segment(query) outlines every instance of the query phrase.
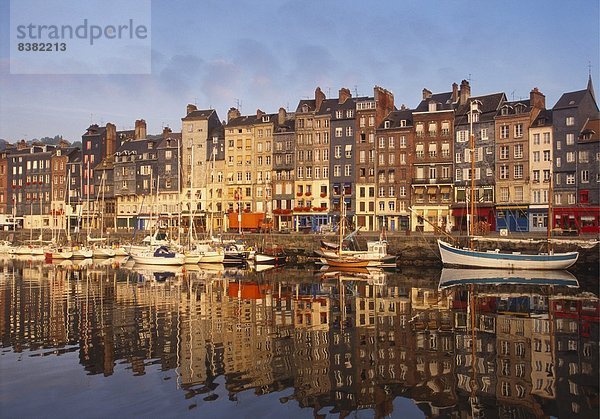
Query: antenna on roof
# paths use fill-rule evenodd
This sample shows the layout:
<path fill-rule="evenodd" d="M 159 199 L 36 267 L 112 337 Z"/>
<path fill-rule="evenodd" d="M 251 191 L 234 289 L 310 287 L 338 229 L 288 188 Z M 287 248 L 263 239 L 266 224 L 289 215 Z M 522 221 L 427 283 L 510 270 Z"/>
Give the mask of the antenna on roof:
<path fill-rule="evenodd" d="M 92 125 L 93 121 L 93 113 L 90 113 L 90 125 Z"/>
<path fill-rule="evenodd" d="M 357 85 L 354 85 L 354 91 L 355 97 L 358 97 L 358 90 Z"/>
<path fill-rule="evenodd" d="M 195 97 L 194 98 L 194 105 L 197 106 L 197 99 L 199 98 Z"/>
<path fill-rule="evenodd" d="M 588 60 L 588 76 L 591 77 L 592 71 L 592 65 L 590 60 Z"/>
<path fill-rule="evenodd" d="M 511 93 L 511 101 L 514 101 L 515 93 L 514 89 Z"/>
<path fill-rule="evenodd" d="M 328 99 L 331 95 L 331 88 L 329 87 L 327 87 L 327 93 L 328 91 L 327 95 Z"/>
<path fill-rule="evenodd" d="M 472 79 L 472 75 L 470 72 L 467 77 L 467 81 L 468 81 L 470 85 L 474 79 Z"/>
<path fill-rule="evenodd" d="M 241 114 L 242 105 L 242 101 L 239 99 L 235 98 L 236 103 L 236 107 Z"/>

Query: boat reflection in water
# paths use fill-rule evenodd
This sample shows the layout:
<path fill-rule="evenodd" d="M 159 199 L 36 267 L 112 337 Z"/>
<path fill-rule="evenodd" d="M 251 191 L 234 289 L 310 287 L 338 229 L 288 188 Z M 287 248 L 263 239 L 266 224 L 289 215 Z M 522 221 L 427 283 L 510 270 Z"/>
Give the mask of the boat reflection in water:
<path fill-rule="evenodd" d="M 571 416 L 598 417 L 598 318 L 597 277 L 587 289 L 588 278 L 575 279 L 571 274 L 531 272 L 527 280 L 515 272 L 494 271 L 495 283 L 487 271 L 418 269 L 393 273 L 368 269 L 314 270 L 310 265 L 260 271 L 237 268 L 172 267 L 93 263 L 77 269 L 52 264 L 7 259 L 0 261 L 0 334 L 3 350 L 0 357 L 0 409 L 5 417 L 83 416 L 93 408 L 100 416 L 181 416 L 193 408 L 207 417 L 270 416 L 308 417 L 321 415 L 395 417 L 567 417 Z M 169 276 L 159 283 L 154 273 Z"/>

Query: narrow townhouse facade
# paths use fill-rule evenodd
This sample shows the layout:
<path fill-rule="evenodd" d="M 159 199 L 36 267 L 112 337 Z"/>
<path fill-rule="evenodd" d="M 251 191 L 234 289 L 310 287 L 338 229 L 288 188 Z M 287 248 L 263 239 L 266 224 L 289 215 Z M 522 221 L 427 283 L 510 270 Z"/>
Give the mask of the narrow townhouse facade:
<path fill-rule="evenodd" d="M 186 108 L 186 116 L 182 118 L 181 143 L 182 201 L 185 215 L 184 219 L 189 219 L 190 211 L 192 222 L 199 228 L 206 225 L 206 217 L 207 193 L 206 188 L 207 182 L 209 154 L 207 147 L 212 140 L 212 134 L 214 130 L 222 126 L 216 111 L 212 109 L 198 109 L 196 105 L 188 104 Z"/>
<path fill-rule="evenodd" d="M 272 208 L 274 229 L 278 231 L 287 231 L 292 229 L 292 211 L 295 199 L 294 187 L 295 173 L 295 121 L 294 114 L 288 114 L 284 108 L 280 108 L 278 112 L 277 121 L 273 136 L 273 166 L 272 181 L 273 187 Z"/>
<path fill-rule="evenodd" d="M 51 159 L 54 152 L 55 146 L 38 143 L 28 144 L 22 140 L 11 153 L 7 155 L 8 160 L 9 176 L 8 183 L 13 192 L 13 204 L 10 209 L 17 215 L 16 219 L 23 228 L 41 229 L 50 227 L 50 215 L 52 201 L 51 194 L 52 190 L 51 177 L 52 170 L 51 165 Z"/>
<path fill-rule="evenodd" d="M 529 199 L 530 195 L 529 162 L 529 127 L 545 107 L 545 96 L 535 87 L 530 93 L 529 99 L 506 102 L 502 106 L 495 122 L 496 136 L 496 171 L 497 175 L 496 184 L 496 230 L 510 232 L 527 232 L 529 228 Z"/>
<path fill-rule="evenodd" d="M 301 100 L 296 108 L 295 117 L 295 175 L 294 190 L 295 198 L 292 210 L 293 218 L 293 230 L 298 231 L 317 231 L 329 221 L 330 198 L 331 194 L 329 185 L 331 170 L 330 166 L 332 137 L 331 139 L 331 120 L 332 108 L 337 102 L 333 99 L 328 99 L 318 86 L 315 90 L 314 99 Z"/>
<path fill-rule="evenodd" d="M 577 195 L 579 202 L 579 207 L 582 209 L 579 218 L 579 231 L 582 233 L 592 233 L 596 234 L 600 233 L 600 122 L 600 118 L 596 117 L 595 119 L 589 119 L 578 137 L 578 158 L 579 162 L 578 169 L 578 178 L 581 183 Z"/>
<path fill-rule="evenodd" d="M 454 109 L 459 99 L 457 89 L 453 87 L 452 91 L 444 93 L 434 94 L 427 89 L 423 89 L 422 101 L 413 112 L 413 121 L 415 129 L 415 141 L 411 150 L 414 155 L 413 161 L 411 203 L 413 210 L 411 214 L 411 227 L 416 231 L 434 231 L 433 225 L 444 230 L 452 229 L 452 221 L 450 215 L 450 208 L 452 201 L 453 177 L 452 179 L 453 159 Z M 470 96 L 470 86 L 464 82 L 460 93 L 466 101 Z"/>
<path fill-rule="evenodd" d="M 179 226 L 180 215 L 181 211 L 180 174 L 180 155 L 181 133 L 175 133 L 169 128 L 165 127 L 160 137 L 156 139 L 156 174 L 157 180 L 156 201 L 157 207 L 155 213 L 160 215 L 170 226 Z"/>
<path fill-rule="evenodd" d="M 12 215 L 9 211 L 9 202 L 12 198 L 11 194 L 8 187 L 8 163 L 7 154 L 6 150 L 0 153 L 0 215 L 3 219 L 2 221 L 6 225 L 10 226 L 10 221 L 12 221 Z"/>
<path fill-rule="evenodd" d="M 584 224 L 592 223 L 597 224 L 592 218 L 597 219 L 596 214 L 589 214 L 590 191 L 597 191 L 598 185 L 594 179 L 590 179 L 590 170 L 586 168 L 597 156 L 597 152 L 594 148 L 594 142 L 587 138 L 591 132 L 584 133 L 586 125 L 591 120 L 598 119 L 598 107 L 590 76 L 586 89 L 577 91 L 564 93 L 553 108 L 553 133 L 554 139 L 553 186 L 554 195 L 553 204 L 553 228 L 573 233 L 580 232 Z"/>
<path fill-rule="evenodd" d="M 205 195 L 206 202 L 204 206 L 206 209 L 206 230 L 210 233 L 223 230 L 224 220 L 223 214 L 224 210 L 223 199 L 226 193 L 225 176 L 225 132 L 222 124 L 214 127 L 210 134 L 206 148 L 207 176 L 206 194 Z"/>
<path fill-rule="evenodd" d="M 225 150 L 227 191 L 223 193 L 226 202 L 225 207 L 226 212 L 255 212 L 265 214 L 265 219 L 271 212 L 272 187 L 271 180 L 273 165 L 273 133 L 278 114 L 268 114 L 258 109 L 256 114 L 242 116 L 237 109 L 231 108 L 228 113 L 228 121 L 224 127 L 226 148 Z"/>
<path fill-rule="evenodd" d="M 529 160 L 530 164 L 528 176 L 530 180 L 529 213 L 529 231 L 534 232 L 546 232 L 548 228 L 548 210 L 551 188 L 550 184 L 553 158 L 553 138 L 552 111 L 544 109 L 540 112 L 538 116 L 531 125 L 529 131 Z"/>
<path fill-rule="evenodd" d="M 142 139 L 126 141 L 115 152 L 114 174 L 117 220 L 117 228 L 126 229 L 150 230 L 156 226 L 165 214 L 159 214 L 160 209 L 158 204 L 157 187 L 159 181 L 157 140 Z"/>
<path fill-rule="evenodd" d="M 414 132 L 412 111 L 403 107 L 399 110 L 390 112 L 379 126 L 376 133 L 378 148 L 378 155 L 382 157 L 379 164 L 380 170 L 386 171 L 386 175 L 379 182 L 379 188 L 383 188 L 388 197 L 383 208 L 378 209 L 380 220 L 379 225 L 390 231 L 410 231 L 410 211 L 411 171 L 413 154 L 409 152 L 410 148 L 414 141 Z M 359 184 L 359 191 L 358 206 L 365 205 L 361 191 L 362 186 Z M 368 192 L 363 188 L 365 196 Z"/>
<path fill-rule="evenodd" d="M 475 220 L 476 234 L 484 234 L 489 231 L 495 231 L 496 226 L 495 217 L 495 118 L 501 106 L 506 100 L 504 93 L 496 93 L 488 95 L 473 97 L 461 102 L 456 111 L 455 124 L 454 157 L 454 202 L 452 206 L 453 229 L 457 231 L 468 232 L 467 216 L 469 209 L 471 182 L 471 135 L 473 135 L 473 141 L 475 164 Z"/>
<path fill-rule="evenodd" d="M 331 199 L 331 206 L 330 215 L 331 221 L 334 225 L 339 224 L 342 211 L 344 204 L 347 220 L 355 227 L 358 220 L 357 214 L 356 185 L 360 170 L 356 166 L 356 155 L 358 154 L 355 137 L 356 127 L 356 105 L 358 98 L 353 98 L 349 89 L 342 87 L 339 91 L 338 100 L 331 103 L 330 111 L 331 119 L 331 140 L 329 156 L 329 187 Z M 349 224 L 349 229 L 353 226 Z"/>
<path fill-rule="evenodd" d="M 375 86 L 373 96 L 365 98 L 356 98 L 356 111 L 355 144 L 356 150 L 353 163 L 356 173 L 353 177 L 355 180 L 353 206 L 356 211 L 356 226 L 372 231 L 380 230 L 384 227 L 382 224 L 385 218 L 383 214 L 395 195 L 388 194 L 396 191 L 386 186 L 390 181 L 394 182 L 395 171 L 387 167 L 388 154 L 382 151 L 387 147 L 385 142 L 376 141 L 376 132 L 377 128 L 388 114 L 394 110 L 394 97 L 391 92 L 379 86 Z M 370 191 L 374 191 L 374 199 L 369 197 Z M 352 163 L 348 170 L 353 170 Z M 358 188 L 358 195 L 355 193 Z M 365 204 L 363 209 L 361 204 Z"/>
<path fill-rule="evenodd" d="M 70 153 L 79 151 L 79 149 L 67 147 L 67 144 L 57 147 L 51 158 L 51 197 L 50 220 L 50 228 L 57 231 L 66 229 L 66 206 L 68 183 L 67 171 Z"/>

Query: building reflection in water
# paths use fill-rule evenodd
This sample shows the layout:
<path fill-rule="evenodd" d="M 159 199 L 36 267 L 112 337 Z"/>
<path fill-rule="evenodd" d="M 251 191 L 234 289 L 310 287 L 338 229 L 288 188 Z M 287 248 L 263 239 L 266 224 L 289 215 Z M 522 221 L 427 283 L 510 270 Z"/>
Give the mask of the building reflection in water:
<path fill-rule="evenodd" d="M 150 366 L 177 372 L 177 386 L 189 398 L 216 399 L 217 377 L 223 377 L 229 400 L 236 400 L 240 391 L 251 390 L 258 395 L 289 389 L 281 403 L 295 403 L 319 413 L 324 408 L 343 417 L 359 409 L 372 409 L 379 418 L 393 413 L 393 401 L 398 395 L 413 400 L 426 415 L 501 416 L 563 416 L 598 413 L 598 297 L 577 288 L 536 285 L 461 285 L 439 289 L 439 272 L 390 273 L 374 272 L 316 272 L 298 269 L 275 270 L 258 273 L 235 269 L 175 271 L 158 280 L 143 269 L 116 268 L 109 262 L 102 265 L 50 265 L 29 261 L 3 260 L 0 288 L 0 332 L 3 346 L 14 351 L 43 350 L 45 354 L 77 352 L 82 366 L 91 374 L 113 375 L 117 364 L 123 364 L 135 375 L 147 374 Z"/>

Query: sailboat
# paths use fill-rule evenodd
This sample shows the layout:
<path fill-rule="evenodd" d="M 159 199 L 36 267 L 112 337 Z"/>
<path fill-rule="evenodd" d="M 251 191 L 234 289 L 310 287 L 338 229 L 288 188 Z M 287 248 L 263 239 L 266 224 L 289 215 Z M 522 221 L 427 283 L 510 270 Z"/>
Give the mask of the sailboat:
<path fill-rule="evenodd" d="M 579 284 L 576 278 L 569 272 L 565 270 L 539 271 L 541 270 L 512 270 L 490 269 L 475 269 L 443 268 L 440 276 L 439 289 L 443 289 L 451 287 L 469 284 L 482 285 L 496 285 L 503 284 L 524 285 L 547 286 L 551 285 L 578 288 Z"/>
<path fill-rule="evenodd" d="M 94 258 L 110 258 L 116 256 L 116 251 L 112 248 L 103 244 L 107 239 L 103 237 L 104 223 L 104 216 L 101 216 L 100 219 L 101 223 L 100 228 L 100 237 L 95 238 L 91 238 L 88 233 L 87 242 L 92 244 L 91 246 Z M 103 171 L 101 180 L 100 189 L 102 196 L 102 202 L 104 203 L 105 176 L 105 172 Z M 99 203 L 100 197 L 99 195 L 96 201 L 96 208 L 99 208 Z"/>
<path fill-rule="evenodd" d="M 474 240 L 475 222 L 474 218 L 475 210 L 475 162 L 474 153 L 475 147 L 473 129 L 473 118 L 471 117 L 470 133 L 471 173 L 470 201 L 467 210 L 469 225 L 469 246 L 465 248 L 458 247 L 440 239 L 437 240 L 443 266 L 456 266 L 480 268 L 516 269 L 535 270 L 564 270 L 575 264 L 579 256 L 578 252 L 555 253 L 552 248 L 550 237 L 552 221 L 552 191 L 550 186 L 548 214 L 548 249 L 546 253 L 530 254 L 523 254 L 519 252 L 483 251 L 475 250 L 473 244 Z M 471 102 L 470 109 L 471 116 L 473 113 L 473 106 Z"/>
<path fill-rule="evenodd" d="M 323 263 L 333 267 L 339 267 L 343 268 L 354 267 L 363 267 L 372 266 L 370 260 L 348 255 L 343 253 L 343 242 L 345 234 L 347 220 L 346 219 L 346 207 L 344 195 L 342 192 L 339 232 L 339 240 L 338 247 L 334 252 L 326 254 L 322 259 Z"/>
<path fill-rule="evenodd" d="M 367 250 L 353 250 L 341 249 L 340 253 L 347 256 L 351 256 L 360 259 L 364 259 L 370 262 L 368 266 L 373 267 L 396 267 L 397 256 L 387 253 L 387 242 L 382 231 L 378 240 L 371 241 L 367 241 Z M 320 249 L 314 252 L 323 259 L 327 257 L 336 257 L 336 252 L 340 249 L 337 244 L 327 242 L 322 240 Z M 353 240 L 359 229 L 357 229 L 345 237 L 343 241 Z"/>

